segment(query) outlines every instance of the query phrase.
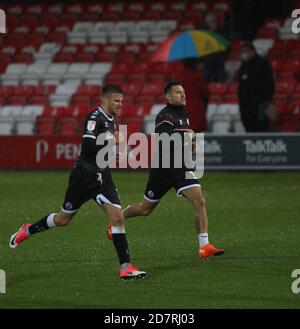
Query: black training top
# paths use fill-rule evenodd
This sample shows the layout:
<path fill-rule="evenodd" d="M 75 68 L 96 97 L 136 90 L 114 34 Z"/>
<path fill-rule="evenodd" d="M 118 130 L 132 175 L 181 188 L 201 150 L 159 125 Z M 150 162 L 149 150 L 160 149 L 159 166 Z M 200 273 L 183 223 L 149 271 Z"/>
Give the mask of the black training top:
<path fill-rule="evenodd" d="M 167 103 L 166 107 L 165 107 L 160 111 L 155 120 L 155 133 L 161 134 L 166 133 L 171 136 L 173 133 L 177 133 L 181 136 L 182 149 L 182 153 L 183 149 L 184 142 L 183 137 L 185 133 L 189 131 L 190 127 L 189 118 L 188 113 L 185 111 L 183 106 L 174 105 Z M 155 154 L 160 156 L 159 167 L 161 169 L 162 163 L 161 164 L 162 154 L 168 152 L 170 155 L 170 169 L 174 169 L 174 152 L 179 152 L 179 149 L 174 150 L 174 146 L 171 142 L 169 149 L 162 150 L 161 143 L 159 143 L 159 152 Z M 183 153 L 181 154 L 183 160 Z M 187 169 L 183 167 L 183 169 Z"/>
<path fill-rule="evenodd" d="M 84 123 L 82 140 L 81 151 L 80 155 L 77 161 L 77 164 L 82 166 L 88 170 L 92 172 L 96 172 L 109 170 L 108 166 L 107 168 L 102 169 L 97 166 L 96 159 L 97 153 L 108 143 L 101 145 L 96 145 L 96 140 L 99 134 L 105 133 L 106 135 L 105 139 L 106 143 L 108 139 L 114 138 L 113 136 L 116 127 L 114 117 L 110 116 L 104 112 L 102 108 L 98 106 L 98 108 L 86 116 L 85 123 Z"/>

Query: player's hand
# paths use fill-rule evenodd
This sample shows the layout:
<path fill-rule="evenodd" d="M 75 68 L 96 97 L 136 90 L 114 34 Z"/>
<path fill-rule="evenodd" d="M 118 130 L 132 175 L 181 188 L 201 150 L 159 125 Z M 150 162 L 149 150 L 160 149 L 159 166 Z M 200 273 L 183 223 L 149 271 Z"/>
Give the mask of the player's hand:
<path fill-rule="evenodd" d="M 124 137 L 123 134 L 118 131 L 117 130 L 114 134 L 115 140 L 116 140 L 116 144 L 119 144 L 123 142 L 124 141 Z"/>

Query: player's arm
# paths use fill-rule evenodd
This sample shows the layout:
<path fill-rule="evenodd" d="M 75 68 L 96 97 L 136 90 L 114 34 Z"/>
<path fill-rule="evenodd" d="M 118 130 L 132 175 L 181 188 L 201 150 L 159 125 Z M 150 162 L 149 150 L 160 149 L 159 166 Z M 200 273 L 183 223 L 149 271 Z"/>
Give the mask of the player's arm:
<path fill-rule="evenodd" d="M 93 154 L 97 153 L 100 148 L 100 146 L 96 145 L 97 136 L 98 136 L 100 129 L 100 120 L 95 117 L 93 117 L 89 116 L 86 120 L 84 125 L 82 139 L 82 149 L 84 149 L 85 153 L 88 154 Z"/>

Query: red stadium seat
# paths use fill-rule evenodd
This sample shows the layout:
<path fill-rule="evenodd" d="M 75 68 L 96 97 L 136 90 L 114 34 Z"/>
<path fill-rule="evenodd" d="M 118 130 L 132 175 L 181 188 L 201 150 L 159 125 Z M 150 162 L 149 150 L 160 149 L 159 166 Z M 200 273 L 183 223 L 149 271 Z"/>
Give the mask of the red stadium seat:
<path fill-rule="evenodd" d="M 101 89 L 102 88 L 98 85 L 81 85 L 77 90 L 76 95 L 80 95 L 93 96 L 100 97 Z"/>
<path fill-rule="evenodd" d="M 55 106 L 57 107 L 47 107 L 44 111 L 42 117 L 48 117 L 55 118 L 55 120 L 59 119 L 64 116 L 67 111 L 68 108 L 60 106 Z"/>
<path fill-rule="evenodd" d="M 300 58 L 300 49 L 295 49 L 288 52 L 288 58 L 292 60 L 296 60 Z"/>
<path fill-rule="evenodd" d="M 282 131 L 290 132 L 294 132 L 299 130 L 300 128 L 300 100 L 296 101 L 295 101 L 287 106 L 283 107 L 280 112 L 281 128 Z"/>
<path fill-rule="evenodd" d="M 67 36 L 65 32 L 50 32 L 48 35 L 47 41 L 50 42 L 54 42 L 58 44 L 64 44 L 67 40 Z"/>
<path fill-rule="evenodd" d="M 38 15 L 42 15 L 46 7 L 46 5 L 44 4 L 33 4 L 35 5 L 31 5 L 25 9 L 25 13 L 30 14 Z"/>
<path fill-rule="evenodd" d="M 81 19 L 84 21 L 95 22 L 95 23 L 99 21 L 101 18 L 101 16 L 95 13 L 84 13 L 81 15 Z"/>
<path fill-rule="evenodd" d="M 36 131 L 38 135 L 45 135 L 47 136 L 55 134 L 56 122 L 54 118 L 52 117 L 50 117 L 38 116 L 36 120 Z"/>
<path fill-rule="evenodd" d="M 101 15 L 101 20 L 104 21 L 118 21 L 119 19 L 119 13 L 113 12 L 103 12 Z"/>
<path fill-rule="evenodd" d="M 237 94 L 227 94 L 223 96 L 223 101 L 224 103 L 235 104 L 239 103 L 239 99 Z"/>
<path fill-rule="evenodd" d="M 0 95 L 0 106 L 2 106 L 6 104 L 6 98 L 5 97 Z M 1 108 L 0 111 L 1 113 Z"/>
<path fill-rule="evenodd" d="M 6 8 L 6 12 L 9 14 L 17 14 L 19 15 L 23 13 L 24 11 L 24 5 L 22 4 L 10 3 L 12 4 L 7 4 Z"/>
<path fill-rule="evenodd" d="M 228 93 L 233 94 L 237 94 L 238 92 L 238 83 L 230 83 L 232 84 L 228 84 Z"/>
<path fill-rule="evenodd" d="M 43 42 L 44 44 L 44 42 L 46 38 L 44 34 L 45 33 L 30 33 L 28 36 L 27 41 L 29 44 L 36 45 L 38 48 Z"/>
<path fill-rule="evenodd" d="M 63 118 L 58 122 L 58 126 L 57 131 L 59 135 L 74 135 L 78 134 L 78 121 L 76 118 L 72 117 L 70 118 Z"/>
<path fill-rule="evenodd" d="M 82 95 L 75 95 L 77 94 L 73 95 L 71 101 L 71 105 L 78 106 L 91 106 L 90 97 Z"/>
<path fill-rule="evenodd" d="M 124 7 L 124 12 L 135 12 L 140 13 L 144 12 L 146 8 L 146 4 L 142 2 L 132 2 L 130 3 L 126 3 Z"/>
<path fill-rule="evenodd" d="M 73 61 L 74 55 L 70 53 L 68 54 L 59 53 L 55 55 L 54 60 L 55 62 L 64 63 L 72 63 Z"/>
<path fill-rule="evenodd" d="M 191 129 L 198 131 L 196 130 L 204 131 L 207 129 L 205 116 L 206 116 L 204 105 L 202 100 L 197 100 L 190 99 L 187 103 L 187 112 L 189 113 L 191 125 Z"/>
<path fill-rule="evenodd" d="M 11 96 L 7 98 L 7 102 L 12 105 L 21 105 L 23 106 L 27 104 L 27 97 L 23 96 Z"/>
<path fill-rule="evenodd" d="M 48 96 L 44 95 L 45 96 L 39 95 L 34 95 L 36 96 L 32 96 L 28 101 L 29 104 L 36 105 L 44 105 L 44 107 L 50 106 L 49 105 L 49 103 Z"/>
<path fill-rule="evenodd" d="M 163 81 L 158 81 L 160 82 L 152 83 L 148 83 L 143 86 L 140 95 L 143 96 L 157 96 L 161 94 L 162 93 Z"/>
<path fill-rule="evenodd" d="M 209 98 L 209 103 L 214 104 L 219 104 L 223 102 L 223 96 L 219 95 L 211 95 Z"/>
<path fill-rule="evenodd" d="M 125 78 L 123 74 L 121 74 L 115 73 L 117 74 L 112 73 L 108 73 L 105 78 L 105 82 L 106 84 L 110 84 L 123 85 L 125 82 Z"/>
<path fill-rule="evenodd" d="M 144 120 L 136 118 L 133 118 L 129 119 L 124 120 L 124 122 L 122 123 L 127 125 L 127 133 L 129 137 L 132 133 L 140 132 L 142 127 L 143 121 Z"/>
<path fill-rule="evenodd" d="M 142 88 L 142 85 L 139 83 L 126 83 L 122 88 L 124 92 L 125 96 L 135 96 L 139 95 L 140 92 Z"/>
<path fill-rule="evenodd" d="M 14 93 L 15 87 L 13 86 L 0 85 L 0 96 L 6 97 L 5 98 L 10 96 Z"/>
<path fill-rule="evenodd" d="M 296 81 L 292 79 L 287 79 L 289 80 L 281 81 L 277 81 L 275 85 L 275 93 L 278 94 L 283 94 L 289 96 L 293 93 Z"/>
<path fill-rule="evenodd" d="M 270 61 L 270 63 L 273 73 L 276 75 L 280 74 L 284 69 L 284 65 L 285 61 L 283 60 L 274 60 Z"/>
<path fill-rule="evenodd" d="M 75 56 L 78 52 L 79 51 L 79 47 L 76 46 L 78 45 L 64 45 L 60 50 L 54 57 L 54 61 L 59 62 L 64 62 L 69 63 L 73 62 L 73 60 Z"/>
<path fill-rule="evenodd" d="M 156 11 L 147 11 L 142 14 L 141 19 L 146 20 L 150 20 L 159 21 L 161 18 L 161 13 Z"/>
<path fill-rule="evenodd" d="M 278 35 L 278 31 L 277 28 L 260 28 L 257 33 L 257 38 L 272 39 L 276 39 Z"/>
<path fill-rule="evenodd" d="M 51 94 L 55 93 L 56 87 L 55 85 L 39 85 L 38 87 L 37 85 L 35 92 L 35 96 L 42 96 L 47 95 L 47 96 Z"/>
<path fill-rule="evenodd" d="M 127 11 L 129 12 L 124 12 L 119 16 L 120 18 L 118 19 L 125 21 L 138 21 L 140 19 L 141 15 L 139 12 L 133 12 Z"/>
<path fill-rule="evenodd" d="M 208 87 L 211 94 L 223 95 L 227 92 L 228 88 L 228 84 L 224 83 L 209 83 Z"/>
<path fill-rule="evenodd" d="M 180 11 L 175 11 L 171 10 L 166 12 L 165 12 L 163 17 L 164 17 L 165 20 L 174 20 L 179 21 L 182 17 L 182 12 Z"/>
<path fill-rule="evenodd" d="M 115 63 L 112 67 L 111 71 L 110 72 L 111 74 L 115 74 L 128 75 L 132 68 L 132 64 L 130 64 L 126 62 L 118 62 L 120 63 Z"/>
<path fill-rule="evenodd" d="M 4 55 L 0 54 L 0 73 L 4 73 L 7 67 L 10 62 L 10 56 L 8 55 Z"/>
<path fill-rule="evenodd" d="M 275 49 L 273 48 L 268 51 L 268 58 L 270 61 L 277 60 L 285 60 L 287 58 L 287 54 L 285 50 L 286 49 Z"/>
<path fill-rule="evenodd" d="M 36 88 L 35 86 L 25 85 L 19 85 L 21 86 L 16 86 L 14 89 L 13 95 L 16 96 L 24 96 L 29 98 L 30 96 L 36 92 Z"/>

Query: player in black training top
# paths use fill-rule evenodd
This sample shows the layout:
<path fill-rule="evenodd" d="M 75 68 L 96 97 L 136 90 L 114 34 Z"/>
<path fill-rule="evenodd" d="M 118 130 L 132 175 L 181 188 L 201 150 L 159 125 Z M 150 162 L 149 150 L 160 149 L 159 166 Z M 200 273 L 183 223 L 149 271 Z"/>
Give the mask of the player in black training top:
<path fill-rule="evenodd" d="M 70 223 L 72 218 L 80 208 L 82 204 L 91 199 L 104 209 L 110 219 L 112 226 L 112 235 L 113 243 L 118 255 L 120 263 L 120 275 L 121 279 L 141 278 L 147 274 L 130 264 L 130 258 L 127 239 L 125 234 L 124 217 L 121 210 L 121 205 L 117 191 L 112 180 L 111 173 L 109 167 L 102 166 L 102 170 L 97 166 L 96 157 L 100 149 L 106 145 L 97 145 L 96 141 L 98 134 L 106 134 L 106 139 L 115 138 L 117 144 L 119 138 L 118 134 L 115 130 L 115 122 L 114 117 L 120 114 L 124 97 L 122 89 L 117 86 L 111 85 L 103 86 L 101 100 L 101 107 L 88 114 L 84 124 L 81 153 L 75 165 L 70 174 L 68 186 L 61 212 L 49 214 L 33 225 L 29 224 L 24 224 L 19 231 L 12 235 L 9 244 L 11 248 L 15 248 L 22 242 L 35 233 L 39 233 L 57 226 L 64 226 Z"/>
<path fill-rule="evenodd" d="M 160 167 L 157 169 L 151 168 L 148 181 L 144 196 L 144 200 L 140 203 L 130 205 L 123 210 L 124 217 L 127 218 L 138 216 L 147 216 L 154 210 L 165 193 L 173 187 L 176 191 L 178 197 L 182 195 L 192 204 L 195 212 L 195 222 L 199 240 L 199 256 L 203 258 L 211 256 L 222 255 L 225 251 L 216 247 L 208 241 L 208 218 L 205 203 L 204 195 L 198 180 L 192 171 L 185 168 L 177 168 L 171 165 L 171 169 L 164 169 Z M 188 115 L 183 108 L 186 104 L 186 98 L 184 89 L 180 81 L 171 81 L 164 86 L 164 95 L 167 101 L 166 107 L 161 110 L 157 116 L 155 122 L 155 132 L 159 134 L 166 133 L 170 135 L 174 133 L 179 133 L 182 135 L 188 133 L 194 141 L 196 135 L 190 128 Z M 176 152 L 176 148 L 174 151 L 170 146 L 170 152 Z M 187 180 L 186 173 L 190 176 Z M 108 233 L 110 228 L 108 224 Z"/>

